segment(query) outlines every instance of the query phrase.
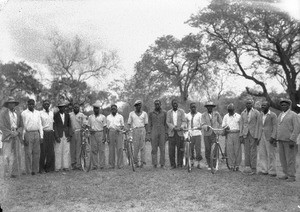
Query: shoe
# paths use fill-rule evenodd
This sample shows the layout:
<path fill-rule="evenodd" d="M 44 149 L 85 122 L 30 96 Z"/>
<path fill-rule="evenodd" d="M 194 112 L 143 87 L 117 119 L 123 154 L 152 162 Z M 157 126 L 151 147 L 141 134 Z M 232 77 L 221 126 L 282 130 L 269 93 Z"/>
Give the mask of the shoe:
<path fill-rule="evenodd" d="M 207 170 L 211 170 L 211 168 L 209 167 L 207 167 Z"/>
<path fill-rule="evenodd" d="M 31 172 L 31 175 L 35 175 L 35 172 Z"/>
<path fill-rule="evenodd" d="M 153 168 L 157 168 L 157 165 L 153 165 Z"/>
<path fill-rule="evenodd" d="M 172 167 L 169 169 L 173 170 L 171 169 L 176 169 L 176 166 L 170 166 Z"/>
<path fill-rule="evenodd" d="M 197 168 L 200 169 L 201 169 L 200 163 L 198 163 Z"/>
<path fill-rule="evenodd" d="M 295 182 L 296 181 L 295 178 L 289 178 L 284 181 L 288 182 Z"/>
<path fill-rule="evenodd" d="M 159 166 L 163 169 L 165 169 L 165 166 L 163 165 Z"/>
<path fill-rule="evenodd" d="M 233 171 L 239 171 L 239 167 L 235 167 L 235 170 Z"/>
<path fill-rule="evenodd" d="M 283 180 L 287 180 L 289 178 L 286 176 L 282 176 L 277 179 Z"/>
<path fill-rule="evenodd" d="M 257 173 L 253 171 L 252 171 L 247 174 L 249 175 L 255 175 Z"/>
<path fill-rule="evenodd" d="M 252 172 L 253 171 L 249 168 L 245 168 L 243 171 L 243 173 L 247 174 Z"/>
<path fill-rule="evenodd" d="M 272 177 L 276 177 L 278 175 L 274 174 L 268 174 Z"/>
<path fill-rule="evenodd" d="M 11 175 L 10 178 L 17 178 L 17 175 Z"/>
<path fill-rule="evenodd" d="M 268 175 L 268 173 L 264 172 L 258 172 L 258 175 Z"/>

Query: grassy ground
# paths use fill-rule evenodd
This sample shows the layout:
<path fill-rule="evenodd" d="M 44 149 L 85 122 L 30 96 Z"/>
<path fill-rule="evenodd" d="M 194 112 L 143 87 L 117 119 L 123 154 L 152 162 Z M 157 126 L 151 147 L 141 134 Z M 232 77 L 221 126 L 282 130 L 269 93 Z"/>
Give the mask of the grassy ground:
<path fill-rule="evenodd" d="M 230 172 L 225 169 L 220 170 L 217 174 L 213 175 L 205 168 L 200 169 L 194 169 L 189 174 L 185 169 L 165 170 L 158 168 L 153 170 L 150 159 L 150 144 L 147 142 L 147 165 L 142 169 L 138 169 L 135 173 L 127 166 L 119 170 L 106 169 L 87 173 L 80 171 L 74 171 L 33 176 L 24 176 L 18 179 L 0 180 L 0 203 L 4 211 L 296 211 L 300 212 L 300 157 L 298 153 L 297 181 L 293 183 L 288 183 L 266 176 L 246 176 L 239 172 Z"/>

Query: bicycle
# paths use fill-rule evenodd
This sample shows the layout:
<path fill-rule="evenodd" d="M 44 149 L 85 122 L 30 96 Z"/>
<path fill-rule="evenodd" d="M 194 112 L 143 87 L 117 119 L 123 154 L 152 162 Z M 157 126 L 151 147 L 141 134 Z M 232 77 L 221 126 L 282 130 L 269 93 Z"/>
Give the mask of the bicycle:
<path fill-rule="evenodd" d="M 132 166 L 132 170 L 135 171 L 134 163 L 133 150 L 133 139 L 132 135 L 129 135 L 129 132 L 132 132 L 132 130 L 122 130 L 121 132 L 123 133 L 125 137 L 124 142 L 124 150 L 127 157 L 129 166 L 131 165 Z"/>
<path fill-rule="evenodd" d="M 217 136 L 216 141 L 216 142 L 212 144 L 210 156 L 210 162 L 211 170 L 212 174 L 215 174 L 219 169 L 219 165 L 220 167 L 225 160 L 226 164 L 226 165 L 229 170 L 230 168 L 228 163 L 227 150 L 226 145 L 225 143 L 225 148 L 224 152 L 223 152 L 219 142 L 219 137 L 220 135 L 224 135 L 225 131 L 225 128 L 219 129 L 212 128 L 210 127 Z M 220 156 L 221 153 L 221 158 Z"/>
<path fill-rule="evenodd" d="M 183 165 L 187 167 L 188 172 L 191 172 L 191 166 L 192 168 L 191 159 L 191 147 L 190 149 L 191 143 L 191 131 L 189 130 L 182 130 L 185 132 L 185 136 L 183 137 L 185 137 L 184 148 Z"/>
<path fill-rule="evenodd" d="M 83 127 L 81 130 L 81 145 L 80 160 L 81 166 L 83 171 L 88 172 L 90 171 L 91 167 L 91 146 L 89 136 L 90 136 L 90 132 L 88 127 Z"/>

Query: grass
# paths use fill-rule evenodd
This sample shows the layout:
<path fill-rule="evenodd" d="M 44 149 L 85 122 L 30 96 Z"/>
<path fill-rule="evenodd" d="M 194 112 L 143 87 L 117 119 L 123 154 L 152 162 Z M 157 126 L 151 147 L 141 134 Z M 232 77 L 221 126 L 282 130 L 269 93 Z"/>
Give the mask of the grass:
<path fill-rule="evenodd" d="M 223 211 L 300 211 L 300 188 L 299 165 L 297 171 L 297 181 L 293 183 L 288 183 L 266 176 L 246 176 L 239 172 L 233 172 L 223 169 L 213 175 L 207 169 L 193 169 L 191 173 L 187 173 L 186 169 L 164 170 L 159 168 L 153 169 L 151 165 L 150 144 L 147 142 L 147 165 L 142 169 L 138 169 L 134 174 L 128 165 L 121 169 L 108 169 L 92 171 L 88 173 L 80 171 L 73 171 L 62 173 L 52 173 L 34 176 L 23 176 L 18 179 L 0 180 L 0 203 L 4 211 Z M 299 153 L 298 154 L 298 165 L 300 164 Z"/>

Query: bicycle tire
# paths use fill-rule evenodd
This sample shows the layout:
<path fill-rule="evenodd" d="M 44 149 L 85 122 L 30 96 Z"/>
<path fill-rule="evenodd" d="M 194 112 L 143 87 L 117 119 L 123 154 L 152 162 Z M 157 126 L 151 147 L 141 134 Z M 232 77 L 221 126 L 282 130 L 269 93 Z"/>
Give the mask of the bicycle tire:
<path fill-rule="evenodd" d="M 188 141 L 186 144 L 187 158 L 186 157 L 187 163 L 187 168 L 188 172 L 191 172 L 191 156 L 190 152 L 191 154 L 190 149 L 190 144 Z"/>
<path fill-rule="evenodd" d="M 125 140 L 125 152 L 128 163 L 129 167 L 131 164 L 129 150 L 129 145 L 127 140 Z"/>
<path fill-rule="evenodd" d="M 225 144 L 225 154 L 224 152 L 225 157 L 226 165 L 229 170 L 230 170 L 230 167 L 228 161 L 227 147 L 227 141 Z"/>
<path fill-rule="evenodd" d="M 81 146 L 80 160 L 82 169 L 85 172 L 89 172 L 91 168 L 91 153 L 90 144 L 87 142 Z"/>
<path fill-rule="evenodd" d="M 213 143 L 212 148 L 211 146 L 210 162 L 210 166 L 212 174 L 215 174 L 218 170 L 218 168 L 220 160 L 220 154 L 219 145 L 217 143 Z"/>
<path fill-rule="evenodd" d="M 132 168 L 132 170 L 135 172 L 134 162 L 133 151 L 132 143 L 129 143 L 129 150 L 128 148 L 130 157 L 130 161 Z"/>

